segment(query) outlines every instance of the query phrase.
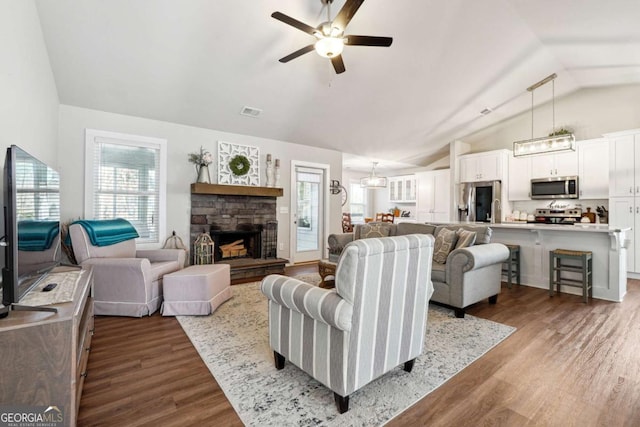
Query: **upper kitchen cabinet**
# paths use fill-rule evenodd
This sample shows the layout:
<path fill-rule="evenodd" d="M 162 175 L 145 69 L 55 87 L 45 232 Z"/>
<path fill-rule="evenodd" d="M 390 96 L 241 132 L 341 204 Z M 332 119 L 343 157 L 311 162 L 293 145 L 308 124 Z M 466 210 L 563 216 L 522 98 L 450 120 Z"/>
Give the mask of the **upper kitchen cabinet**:
<path fill-rule="evenodd" d="M 492 151 L 459 156 L 460 182 L 474 182 L 487 181 L 502 180 L 505 169 L 508 156 L 508 150 L 497 150 Z"/>
<path fill-rule="evenodd" d="M 450 221 L 450 204 L 451 200 L 450 181 L 450 169 L 445 169 L 441 170 L 429 171 L 415 173 L 418 187 L 418 193 L 416 203 L 417 218 L 418 222 L 446 222 Z"/>
<path fill-rule="evenodd" d="M 389 201 L 396 203 L 414 203 L 416 200 L 416 179 L 415 175 L 406 175 L 402 176 L 388 177 L 389 185 Z"/>
<path fill-rule="evenodd" d="M 640 128 L 632 131 L 620 132 L 604 135 L 609 142 L 609 162 L 610 166 L 609 181 L 610 181 L 609 192 L 609 197 L 640 196 Z"/>
<path fill-rule="evenodd" d="M 577 146 L 579 173 L 579 197 L 582 199 L 607 199 L 609 196 L 609 145 L 606 139 L 600 138 L 598 139 L 579 141 Z"/>
<path fill-rule="evenodd" d="M 574 151 L 569 152 L 545 155 L 531 156 L 531 179 L 560 176 L 578 176 L 578 154 Z"/>
<path fill-rule="evenodd" d="M 509 167 L 508 178 L 508 199 L 514 201 L 531 200 L 530 196 L 531 184 L 531 159 L 527 157 L 519 157 L 509 156 L 508 163 Z"/>

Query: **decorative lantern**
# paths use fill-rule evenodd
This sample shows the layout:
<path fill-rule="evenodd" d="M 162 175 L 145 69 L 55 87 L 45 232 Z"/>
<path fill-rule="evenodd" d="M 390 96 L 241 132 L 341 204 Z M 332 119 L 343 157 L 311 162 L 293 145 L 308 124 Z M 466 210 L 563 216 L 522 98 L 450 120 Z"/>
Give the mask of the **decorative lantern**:
<path fill-rule="evenodd" d="M 214 264 L 214 243 L 209 234 L 207 233 L 202 233 L 196 238 L 194 245 L 194 265 L 210 264 Z"/>

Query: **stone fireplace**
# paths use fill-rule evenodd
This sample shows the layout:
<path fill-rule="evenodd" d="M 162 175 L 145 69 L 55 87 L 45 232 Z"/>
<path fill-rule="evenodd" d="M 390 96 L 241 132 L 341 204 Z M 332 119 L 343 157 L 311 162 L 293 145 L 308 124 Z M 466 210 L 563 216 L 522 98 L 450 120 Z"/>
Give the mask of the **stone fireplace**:
<path fill-rule="evenodd" d="M 193 245 L 198 235 L 204 232 L 210 234 L 214 242 L 214 261 L 231 264 L 232 279 L 256 278 L 273 273 L 283 273 L 287 260 L 277 258 L 277 221 L 276 198 L 282 195 L 282 189 L 276 188 L 207 184 L 198 183 L 191 186 L 191 212 L 190 239 L 191 253 L 194 253 Z"/>

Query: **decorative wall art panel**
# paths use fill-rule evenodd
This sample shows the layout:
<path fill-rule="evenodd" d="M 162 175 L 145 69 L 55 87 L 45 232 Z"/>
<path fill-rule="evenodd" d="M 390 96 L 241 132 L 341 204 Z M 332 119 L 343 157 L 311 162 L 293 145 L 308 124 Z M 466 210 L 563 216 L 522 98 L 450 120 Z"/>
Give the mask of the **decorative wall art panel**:
<path fill-rule="evenodd" d="M 246 185 L 253 186 L 260 186 L 259 152 L 259 148 L 250 146 L 218 141 L 218 184 Z"/>

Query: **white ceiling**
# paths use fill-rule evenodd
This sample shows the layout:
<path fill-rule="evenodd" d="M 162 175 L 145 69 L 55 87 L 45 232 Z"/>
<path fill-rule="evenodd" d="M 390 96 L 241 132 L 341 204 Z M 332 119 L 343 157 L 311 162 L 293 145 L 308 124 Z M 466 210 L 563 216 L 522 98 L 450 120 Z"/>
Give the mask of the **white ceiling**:
<path fill-rule="evenodd" d="M 445 0 L 366 0 L 347 28 L 346 33 L 394 37 L 391 48 L 346 46 L 343 56 L 347 71 L 336 76 L 329 61 L 312 52 L 283 65 L 278 59 L 314 41 L 313 37 L 270 17 L 275 10 L 314 26 L 327 19 L 321 0 L 37 0 L 39 13 L 61 103 L 70 105 L 327 148 L 357 155 L 352 166 L 375 159 L 380 161 L 379 169 L 404 165 L 425 165 L 442 156 L 449 142 L 529 109 L 531 100 L 527 87 L 554 72 L 558 74 L 555 85 L 556 97 L 586 87 L 640 82 L 640 0 Z M 244 105 L 264 110 L 258 119 L 238 114 Z M 550 99 L 550 90 L 538 90 L 536 100 L 542 102 Z M 345 1 L 335 0 L 332 10 L 334 17 Z M 488 106 L 495 111 L 485 117 L 478 113 Z"/>

